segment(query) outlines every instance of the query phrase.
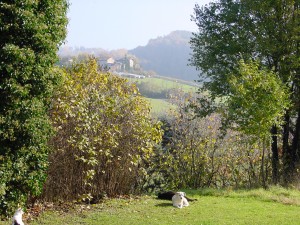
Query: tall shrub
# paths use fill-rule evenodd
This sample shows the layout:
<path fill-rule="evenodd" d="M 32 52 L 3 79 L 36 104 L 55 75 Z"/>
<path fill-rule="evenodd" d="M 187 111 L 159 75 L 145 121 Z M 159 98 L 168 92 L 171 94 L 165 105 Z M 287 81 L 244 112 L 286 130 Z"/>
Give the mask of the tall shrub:
<path fill-rule="evenodd" d="M 48 153 L 47 142 L 52 129 L 47 115 L 50 99 L 54 87 L 58 80 L 57 73 L 51 68 L 57 59 L 56 54 L 58 47 L 65 38 L 67 20 L 66 16 L 67 4 L 66 0 L 36 0 L 16 1 L 2 0 L 0 6 L 0 128 L 0 215 L 10 214 L 19 205 L 23 205 L 29 197 L 40 194 L 45 177 L 45 171 L 47 167 L 47 157 Z"/>
<path fill-rule="evenodd" d="M 99 71 L 96 60 L 92 58 L 86 62 L 73 65 L 73 67 L 67 70 L 64 77 L 64 83 L 57 95 L 53 105 L 52 115 L 55 126 L 57 130 L 57 134 L 52 143 L 54 151 L 50 156 L 51 163 L 48 180 L 45 190 L 45 198 L 52 200 L 60 198 L 72 200 L 83 197 L 92 198 L 97 198 L 101 195 L 105 194 L 112 196 L 131 193 L 136 190 L 143 172 L 143 167 L 152 154 L 152 148 L 155 143 L 160 140 L 160 133 L 159 124 L 153 123 L 150 116 L 148 103 L 140 95 L 135 85 L 120 77 Z"/>
<path fill-rule="evenodd" d="M 156 177 L 163 177 L 168 187 L 173 189 L 211 187 L 217 188 L 232 187 L 236 188 L 255 187 L 261 185 L 264 181 L 265 185 L 269 180 L 260 180 L 262 164 L 265 178 L 270 172 L 269 152 L 265 152 L 264 164 L 261 160 L 262 156 L 261 147 L 261 143 L 249 135 L 246 135 L 240 132 L 228 129 L 225 134 L 221 129 L 222 118 L 220 114 L 213 114 L 204 118 L 197 117 L 194 110 L 190 108 L 190 105 L 199 107 L 196 94 L 191 94 L 177 93 L 172 95 L 170 101 L 177 106 L 170 111 L 170 119 L 167 120 L 168 126 L 163 127 L 166 131 L 164 136 L 163 147 L 158 153 L 159 162 L 155 166 Z"/>

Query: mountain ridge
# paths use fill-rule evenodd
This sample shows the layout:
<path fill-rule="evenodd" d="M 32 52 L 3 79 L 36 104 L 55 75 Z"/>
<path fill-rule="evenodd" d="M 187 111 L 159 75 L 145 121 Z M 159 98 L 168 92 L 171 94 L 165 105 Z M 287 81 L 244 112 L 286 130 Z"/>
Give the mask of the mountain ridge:
<path fill-rule="evenodd" d="M 153 39 L 150 39 L 147 45 L 143 46 L 139 46 L 129 51 L 129 53 L 134 55 L 139 58 L 141 67 L 146 70 L 151 70 L 155 71 L 158 75 L 172 77 L 185 80 L 196 80 L 198 77 L 198 73 L 194 67 L 188 66 L 192 51 L 191 50 L 189 42 L 193 32 L 178 30 L 174 31 L 167 35 Z"/>

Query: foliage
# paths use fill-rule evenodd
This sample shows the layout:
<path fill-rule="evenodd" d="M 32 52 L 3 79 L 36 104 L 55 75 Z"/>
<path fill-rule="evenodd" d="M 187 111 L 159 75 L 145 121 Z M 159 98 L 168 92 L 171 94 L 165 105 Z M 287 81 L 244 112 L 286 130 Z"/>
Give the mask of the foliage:
<path fill-rule="evenodd" d="M 12 1 L 5 0 L 0 2 L 0 60 L 0 143 L 1 147 L 0 154 L 0 215 L 9 215 L 16 209 L 17 205 L 24 205 L 28 197 L 40 195 L 46 176 L 48 148 L 47 143 L 52 129 L 47 115 L 51 96 L 54 89 L 59 80 L 59 72 L 51 67 L 57 60 L 56 54 L 58 47 L 65 38 L 67 20 L 66 16 L 67 4 L 66 0 Z"/>
<path fill-rule="evenodd" d="M 258 186 L 263 182 L 260 178 L 262 165 L 266 174 L 270 173 L 270 161 L 268 157 L 262 162 L 262 153 L 259 149 L 261 148 L 261 143 L 249 136 L 233 130 L 229 130 L 225 136 L 220 130 L 221 122 L 221 117 L 217 113 L 205 118 L 200 118 L 196 116 L 194 111 L 188 106 L 191 104 L 197 104 L 197 95 L 178 93 L 172 96 L 171 100 L 177 107 L 172 110 L 170 116 L 163 122 L 164 136 L 163 135 L 162 149 L 158 149 L 156 153 L 158 161 L 153 170 L 161 179 L 157 181 L 159 185 L 165 185 L 163 188 L 167 187 L 172 189 L 187 188 L 214 187 L 218 188 L 227 187 L 233 187 L 237 188 L 244 187 L 254 187 Z M 264 154 L 269 155 L 268 150 Z M 269 180 L 264 181 L 269 183 Z"/>
<path fill-rule="evenodd" d="M 136 84 L 141 94 L 142 95 L 148 98 L 159 99 L 166 99 L 170 90 L 171 89 L 165 89 L 160 86 L 160 85 L 148 82 L 141 82 Z"/>
<path fill-rule="evenodd" d="M 51 116 L 57 131 L 56 137 L 52 140 L 53 150 L 49 159 L 51 164 L 45 189 L 45 198 L 52 200 L 60 199 L 73 200 L 80 197 L 97 198 L 102 195 L 115 196 L 121 194 L 127 194 L 136 191 L 145 171 L 144 167 L 152 155 L 153 145 L 160 140 L 161 132 L 158 123 L 152 122 L 149 112 L 149 107 L 146 101 L 140 95 L 135 85 L 120 77 L 99 71 L 96 60 L 92 58 L 83 63 L 76 63 L 70 68 L 65 71 L 64 82 L 54 101 Z"/>
<path fill-rule="evenodd" d="M 225 113 L 225 119 L 230 120 L 233 126 L 238 126 L 237 129 L 248 135 L 255 135 L 259 137 L 265 137 L 269 135 L 273 125 L 280 126 L 283 122 L 284 111 L 289 107 L 289 95 L 287 87 L 282 82 L 274 72 L 264 69 L 260 69 L 258 62 L 251 62 L 247 64 L 241 60 L 238 71 L 238 75 L 233 74 L 229 78 L 228 85 L 229 83 L 230 94 L 226 100 L 227 110 Z"/>
<path fill-rule="evenodd" d="M 300 138 L 299 77 L 299 33 L 300 9 L 298 1 L 287 1 L 277 0 L 271 1 L 249 0 L 217 0 L 201 8 L 196 4 L 194 18 L 200 32 L 194 34 L 191 40 L 193 55 L 190 63 L 203 72 L 200 77 L 204 82 L 203 88 L 209 95 L 209 101 L 200 100 L 205 103 L 210 102 L 215 103 L 218 98 L 226 98 L 237 93 L 237 89 L 232 87 L 234 83 L 232 75 L 239 77 L 242 71 L 239 64 L 242 59 L 246 62 L 256 61 L 256 65 L 250 64 L 252 68 L 251 74 L 257 77 L 268 75 L 265 84 L 270 82 L 274 84 L 273 89 L 261 86 L 259 92 L 266 91 L 260 98 L 266 101 L 256 101 L 255 107 L 249 108 L 245 114 L 240 112 L 240 119 L 252 126 L 248 131 L 254 128 L 250 121 L 254 122 L 253 118 L 245 118 L 254 114 L 258 119 L 264 112 L 267 117 L 263 125 L 259 124 L 259 128 L 264 132 L 272 125 L 270 132 L 272 139 L 273 174 L 274 182 L 278 182 L 279 149 L 278 136 L 281 136 L 284 166 L 284 182 L 290 181 L 296 172 L 296 163 L 300 164 Z M 198 109 L 199 114 L 209 113 L 213 111 L 223 110 L 224 104 L 213 105 L 206 104 L 204 108 Z M 284 88 L 285 93 L 269 106 L 269 96 L 274 100 L 279 86 Z M 277 122 L 278 116 L 269 117 L 274 110 L 284 116 L 280 127 Z M 239 108 L 244 109 L 243 105 L 236 105 L 244 102 L 237 102 L 231 104 L 232 110 Z M 270 81 L 275 78 L 269 78 L 276 76 L 276 83 Z M 253 112 L 249 116 L 250 108 Z M 288 94 L 290 99 L 285 99 Z M 261 123 L 261 119 L 255 121 Z"/>

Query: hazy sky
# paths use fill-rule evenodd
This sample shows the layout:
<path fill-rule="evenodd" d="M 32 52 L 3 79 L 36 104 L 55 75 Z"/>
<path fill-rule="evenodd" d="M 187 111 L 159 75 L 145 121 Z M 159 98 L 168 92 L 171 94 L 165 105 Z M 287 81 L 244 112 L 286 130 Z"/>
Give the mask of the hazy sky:
<path fill-rule="evenodd" d="M 69 20 L 68 31 L 68 35 L 66 41 L 66 45 L 74 47 L 99 47 L 108 50 L 123 48 L 130 49 L 134 48 L 140 45 L 146 45 L 149 39 L 169 34 L 172 31 L 179 30 L 198 31 L 195 23 L 190 20 L 193 10 L 195 4 L 203 5 L 209 3 L 211 0 L 69 0 L 70 4 L 68 15 Z"/>

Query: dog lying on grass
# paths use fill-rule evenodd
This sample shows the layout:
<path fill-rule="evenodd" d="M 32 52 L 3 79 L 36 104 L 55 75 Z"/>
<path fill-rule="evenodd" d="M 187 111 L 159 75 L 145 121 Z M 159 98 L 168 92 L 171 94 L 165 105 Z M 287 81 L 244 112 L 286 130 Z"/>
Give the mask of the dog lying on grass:
<path fill-rule="evenodd" d="M 189 206 L 188 200 L 185 197 L 185 193 L 183 192 L 176 192 L 174 196 L 173 194 L 172 201 L 172 203 L 174 207 L 180 208 L 184 207 Z"/>
<path fill-rule="evenodd" d="M 188 198 L 184 192 L 180 192 L 168 191 L 167 192 L 163 192 L 158 194 L 158 199 L 168 200 L 172 200 L 173 206 L 180 208 L 182 208 L 184 206 L 188 206 L 189 204 L 188 200 L 189 201 L 195 201 L 198 199 L 194 199 Z"/>
<path fill-rule="evenodd" d="M 167 200 L 172 200 L 172 197 L 177 193 L 173 191 L 165 191 L 167 192 L 162 192 L 158 194 L 158 199 Z M 197 199 L 192 199 L 187 197 L 185 193 L 183 192 L 186 199 L 191 202 L 193 201 L 197 201 Z"/>

